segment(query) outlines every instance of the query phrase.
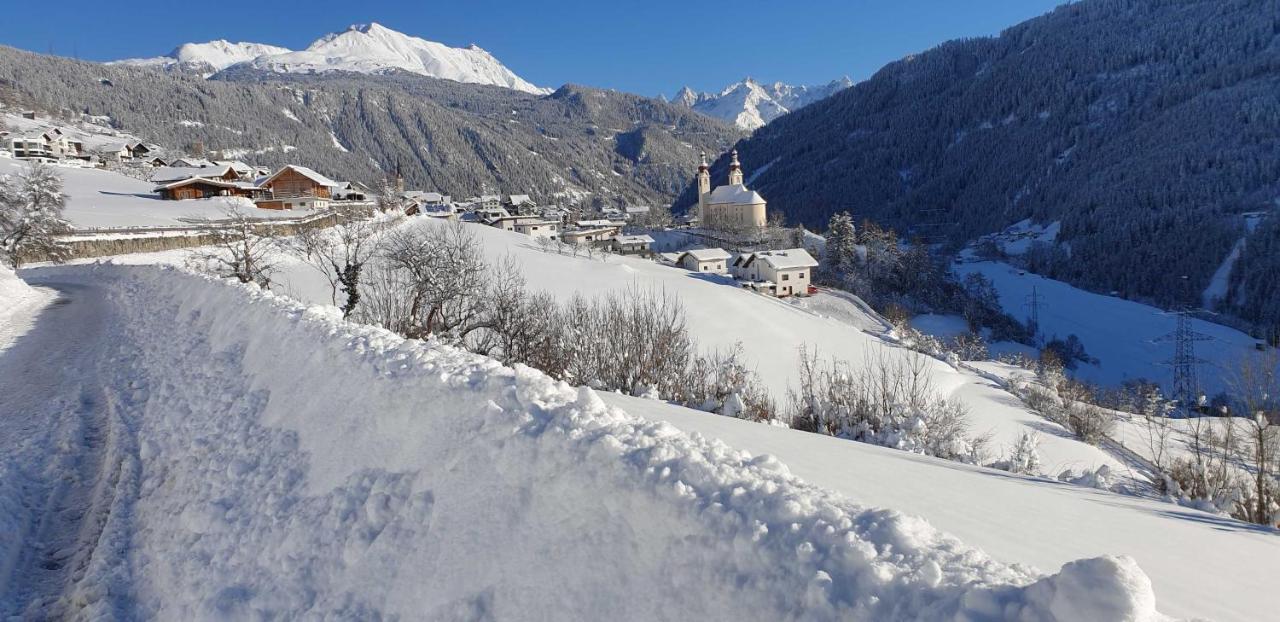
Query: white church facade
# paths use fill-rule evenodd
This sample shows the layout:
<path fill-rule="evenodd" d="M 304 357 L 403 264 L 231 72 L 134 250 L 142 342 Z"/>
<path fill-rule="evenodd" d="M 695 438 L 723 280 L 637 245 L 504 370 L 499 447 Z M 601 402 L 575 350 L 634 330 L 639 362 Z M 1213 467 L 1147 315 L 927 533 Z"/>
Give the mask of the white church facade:
<path fill-rule="evenodd" d="M 712 190 L 708 163 L 704 152 L 697 172 L 698 202 L 698 213 L 703 227 L 723 231 L 744 232 L 762 229 L 766 226 L 766 201 L 760 194 L 747 188 L 743 182 L 743 174 L 736 149 L 732 153 L 727 185 L 717 187 Z"/>

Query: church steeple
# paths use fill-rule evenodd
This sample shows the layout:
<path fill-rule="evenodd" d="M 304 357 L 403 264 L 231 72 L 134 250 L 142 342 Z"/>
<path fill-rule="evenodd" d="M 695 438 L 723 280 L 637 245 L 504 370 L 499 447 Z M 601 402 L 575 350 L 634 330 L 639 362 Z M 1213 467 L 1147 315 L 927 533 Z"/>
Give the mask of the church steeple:
<path fill-rule="evenodd" d="M 701 159 L 698 169 L 697 178 L 699 215 L 704 213 L 705 200 L 707 196 L 711 191 L 711 185 L 708 160 L 705 151 L 700 153 Z"/>
<path fill-rule="evenodd" d="M 729 168 L 728 181 L 728 185 L 738 185 L 743 184 L 743 175 L 740 163 L 738 157 L 738 153 L 735 148 L 731 153 L 731 160 Z"/>

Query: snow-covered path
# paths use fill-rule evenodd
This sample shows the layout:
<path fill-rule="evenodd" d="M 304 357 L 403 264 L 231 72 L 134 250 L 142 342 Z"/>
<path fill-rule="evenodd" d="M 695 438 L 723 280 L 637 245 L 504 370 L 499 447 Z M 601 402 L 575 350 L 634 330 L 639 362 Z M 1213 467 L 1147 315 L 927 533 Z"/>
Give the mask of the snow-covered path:
<path fill-rule="evenodd" d="M 1052 576 L 1000 562 L 908 514 L 854 502 L 794 478 L 783 464 L 607 407 L 596 394 L 445 346 L 406 341 L 385 331 L 343 323 L 327 307 L 308 307 L 262 292 L 172 270 L 106 266 L 37 270 L 68 302 L 44 310 L 33 329 L 0 355 L 0 390 L 5 391 L 0 486 L 0 613 L 38 618 L 245 619 L 282 618 L 482 620 L 621 619 L 929 619 L 1158 620 L 1149 580 L 1131 559 L 1112 556 L 1073 561 Z"/>
<path fill-rule="evenodd" d="M 39 284 L 57 289 L 59 298 L 39 315 L 35 325 L 0 357 L 0 423 L 0 474 L 12 494 L 4 495 L 9 507 L 0 508 L 0 549 L 0 613 L 62 618 L 88 606 L 105 613 L 117 609 L 98 571 L 108 568 L 120 573 L 123 550 L 104 535 L 113 524 L 111 512 L 127 505 L 132 495 L 129 478 L 120 477 L 133 463 L 124 412 L 132 401 L 121 398 L 115 385 L 120 356 L 113 344 L 103 339 L 112 316 L 101 292 L 91 285 L 52 282 Z"/>

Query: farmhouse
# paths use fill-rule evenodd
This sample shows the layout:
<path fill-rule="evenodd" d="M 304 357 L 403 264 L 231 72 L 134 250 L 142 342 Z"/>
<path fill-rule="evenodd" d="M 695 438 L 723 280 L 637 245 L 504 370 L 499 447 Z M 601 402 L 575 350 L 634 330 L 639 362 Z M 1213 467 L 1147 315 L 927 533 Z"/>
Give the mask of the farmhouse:
<path fill-rule="evenodd" d="M 208 198 L 222 196 L 239 196 L 251 199 L 258 199 L 266 196 L 266 191 L 248 182 L 228 181 L 198 177 L 192 177 L 162 185 L 155 189 L 163 200 L 183 200 Z"/>
<path fill-rule="evenodd" d="M 287 165 L 275 174 L 264 180 L 260 185 L 271 193 L 271 198 L 258 201 L 257 206 L 266 209 L 324 209 L 328 207 L 332 196 L 332 189 L 338 187 L 340 184 L 306 167 L 295 165 Z"/>
<path fill-rule="evenodd" d="M 651 250 L 654 240 L 651 236 L 645 235 L 622 235 L 614 238 L 611 244 L 612 250 L 616 253 L 624 255 L 647 255 L 651 254 Z"/>
<path fill-rule="evenodd" d="M 519 233 L 535 238 L 541 238 L 558 239 L 559 235 L 560 223 L 557 221 L 538 218 L 531 219 L 522 217 L 516 222 L 514 230 Z"/>
<path fill-rule="evenodd" d="M 618 229 L 614 227 L 598 227 L 594 228 L 582 228 L 565 231 L 561 234 L 561 238 L 565 243 L 583 245 L 599 244 L 610 240 L 617 234 Z"/>
<path fill-rule="evenodd" d="M 738 256 L 731 265 L 731 270 L 734 277 L 742 281 L 743 287 L 780 297 L 795 295 L 807 295 L 811 280 L 811 269 L 820 265 L 805 249 L 788 249 L 785 250 L 761 251 Z"/>
<path fill-rule="evenodd" d="M 677 264 L 692 272 L 723 274 L 727 274 L 727 264 L 731 257 L 730 253 L 719 248 L 689 250 L 679 254 L 676 260 Z"/>

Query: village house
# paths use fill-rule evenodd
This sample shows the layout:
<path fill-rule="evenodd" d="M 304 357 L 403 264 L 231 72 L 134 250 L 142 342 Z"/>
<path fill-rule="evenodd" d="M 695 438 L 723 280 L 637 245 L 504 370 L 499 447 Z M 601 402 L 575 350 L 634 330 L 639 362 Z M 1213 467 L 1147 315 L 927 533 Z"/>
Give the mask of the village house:
<path fill-rule="evenodd" d="M 641 220 L 648 217 L 651 212 L 651 206 L 627 206 L 624 211 L 626 220 L 631 221 Z"/>
<path fill-rule="evenodd" d="M 561 240 L 566 243 L 580 245 L 597 245 L 608 242 L 618 233 L 618 229 L 614 227 L 598 227 L 594 228 L 580 228 L 561 232 Z"/>
<path fill-rule="evenodd" d="M 199 177 L 191 177 L 159 186 L 156 190 L 162 200 L 180 200 L 199 199 L 223 196 L 239 196 L 253 200 L 262 199 L 267 196 L 267 191 L 250 182 L 234 181 L 228 181 Z"/>
<path fill-rule="evenodd" d="M 502 203 L 503 207 L 513 214 L 526 215 L 532 214 L 537 208 L 537 204 L 526 194 L 514 194 L 508 196 Z"/>
<path fill-rule="evenodd" d="M 349 182 L 342 182 L 331 191 L 332 199 L 336 201 L 365 201 L 370 199 L 374 193 L 366 186 L 358 182 Z"/>
<path fill-rule="evenodd" d="M 721 274 L 726 274 L 728 262 L 732 256 L 725 250 L 718 248 L 698 249 L 685 251 L 677 256 L 675 262 L 682 267 L 693 272 Z"/>
<path fill-rule="evenodd" d="M 421 206 L 434 207 L 438 207 L 453 204 L 452 197 L 438 192 L 413 190 L 400 193 L 401 198 L 407 202 Z"/>
<path fill-rule="evenodd" d="M 519 233 L 526 235 L 533 238 L 540 238 L 559 239 L 560 222 L 538 218 L 528 219 L 522 218 L 516 222 L 514 230 Z"/>
<path fill-rule="evenodd" d="M 518 227 L 524 224 L 543 222 L 541 218 L 534 216 L 505 215 L 494 218 L 489 218 L 482 221 L 485 224 L 506 231 L 518 231 Z"/>
<path fill-rule="evenodd" d="M 614 253 L 625 255 L 650 255 L 652 252 L 652 247 L 654 240 L 650 235 L 621 235 L 614 238 L 611 243 L 611 247 Z"/>
<path fill-rule="evenodd" d="M 213 162 L 207 159 L 186 157 L 173 160 L 168 164 L 172 167 L 185 168 L 206 168 L 216 166 Z"/>
<path fill-rule="evenodd" d="M 332 197 L 332 189 L 340 184 L 306 167 L 295 165 L 288 165 L 266 179 L 259 185 L 270 192 L 270 198 L 258 200 L 257 206 L 264 209 L 327 209 Z"/>
<path fill-rule="evenodd" d="M 731 271 L 734 277 L 742 282 L 742 286 L 763 293 L 780 297 L 795 295 L 808 295 L 811 282 L 811 271 L 820 264 L 805 249 L 796 249 L 761 251 L 739 255 L 731 265 Z"/>
<path fill-rule="evenodd" d="M 727 185 L 711 189 L 709 166 L 704 152 L 696 177 L 698 192 L 698 214 L 701 226 L 708 229 L 733 232 L 743 232 L 758 231 L 766 226 L 766 200 L 756 192 L 748 189 L 743 182 L 743 173 L 736 148 L 732 153 Z"/>

